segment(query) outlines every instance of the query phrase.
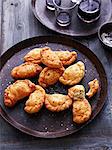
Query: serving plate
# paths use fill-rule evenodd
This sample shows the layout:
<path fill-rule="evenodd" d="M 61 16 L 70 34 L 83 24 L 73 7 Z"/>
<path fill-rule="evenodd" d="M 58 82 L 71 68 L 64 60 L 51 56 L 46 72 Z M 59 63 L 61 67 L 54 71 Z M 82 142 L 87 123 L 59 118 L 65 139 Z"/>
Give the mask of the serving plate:
<path fill-rule="evenodd" d="M 101 0 L 101 15 L 99 20 L 93 23 L 87 24 L 80 20 L 77 16 L 77 7 L 75 8 L 74 13 L 70 26 L 66 27 L 61 27 L 58 25 L 57 25 L 54 11 L 51 11 L 46 8 L 46 0 L 31 0 L 31 4 L 33 12 L 36 18 L 44 25 L 48 28 L 59 33 L 71 36 L 87 36 L 92 35 L 96 33 L 97 33 L 98 29 L 104 22 L 108 22 L 111 17 L 112 11 L 112 1 L 110 0 Z"/>
<path fill-rule="evenodd" d="M 53 138 L 65 136 L 76 132 L 80 130 L 94 119 L 98 113 L 99 113 L 103 106 L 106 98 L 107 88 L 107 79 L 105 71 L 101 63 L 97 57 L 90 49 L 76 41 L 72 39 L 66 37 L 60 36 L 42 36 L 38 37 L 34 37 L 29 39 L 27 39 L 15 45 L 9 49 L 2 55 L 0 59 L 1 65 L 0 79 L 1 81 L 0 91 L 1 95 L 0 102 L 0 113 L 3 118 L 9 123 L 16 128 L 25 133 L 38 137 L 49 138 Z M 86 92 L 88 89 L 88 82 L 93 79 L 96 78 L 99 80 L 100 84 L 100 89 L 98 93 L 90 100 L 90 103 L 92 107 L 92 115 L 89 121 L 81 125 L 77 125 L 73 123 L 72 118 L 72 108 L 69 109 L 65 111 L 58 113 L 54 113 L 49 111 L 44 107 L 41 109 L 39 113 L 31 115 L 28 114 L 23 110 L 25 102 L 28 99 L 26 98 L 22 101 L 16 104 L 16 106 L 12 108 L 8 108 L 4 106 L 3 100 L 4 90 L 8 85 L 14 82 L 10 75 L 10 72 L 12 68 L 22 63 L 24 55 L 28 52 L 33 48 L 38 47 L 42 47 L 44 46 L 48 46 L 55 50 L 59 49 L 73 51 L 75 50 L 78 54 L 78 57 L 76 63 L 79 59 L 80 60 L 84 62 L 86 67 L 86 71 L 84 79 L 79 83 L 85 86 Z M 57 82 L 56 84 L 46 89 L 47 94 L 48 93 L 58 93 L 67 94 L 67 89 L 70 87 L 62 85 L 61 83 Z M 33 82 L 37 84 L 37 77 L 32 79 L 32 83 Z"/>

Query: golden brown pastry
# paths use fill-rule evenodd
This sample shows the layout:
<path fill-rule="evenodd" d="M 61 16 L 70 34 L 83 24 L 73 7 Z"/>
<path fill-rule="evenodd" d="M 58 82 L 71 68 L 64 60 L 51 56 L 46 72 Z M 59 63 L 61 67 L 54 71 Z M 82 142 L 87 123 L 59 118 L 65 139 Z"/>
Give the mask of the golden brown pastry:
<path fill-rule="evenodd" d="M 90 98 L 95 94 L 96 94 L 99 88 L 99 81 L 97 79 L 93 79 L 95 80 L 89 82 L 88 84 L 90 88 L 88 92 L 87 91 L 86 96 L 88 96 Z"/>
<path fill-rule="evenodd" d="M 46 87 L 50 85 L 52 85 L 56 83 L 59 79 L 59 78 L 62 74 L 64 72 L 64 68 L 60 69 L 56 68 L 53 68 L 45 67 L 42 71 L 39 76 L 39 80 L 38 78 L 39 85 L 40 85 L 45 88 Z"/>
<path fill-rule="evenodd" d="M 68 95 L 58 94 L 46 94 L 45 101 L 45 105 L 47 109 L 53 112 L 59 112 L 64 110 L 68 108 L 72 105 L 72 100 Z"/>
<path fill-rule="evenodd" d="M 55 53 L 57 54 L 63 65 L 69 65 L 75 61 L 77 57 L 77 53 L 74 51 L 75 52 L 65 51 L 56 51 Z"/>
<path fill-rule="evenodd" d="M 33 49 L 24 56 L 24 61 L 28 62 L 37 63 L 35 64 L 40 64 L 41 62 L 40 51 L 43 49 L 41 48 L 37 48 Z"/>
<path fill-rule="evenodd" d="M 85 72 L 85 67 L 83 62 L 80 61 L 76 63 L 77 64 L 72 65 L 65 69 L 64 73 L 62 75 L 59 79 L 59 81 L 65 85 L 72 85 L 76 84 L 80 82 L 84 76 Z"/>
<path fill-rule="evenodd" d="M 85 99 L 85 89 L 83 85 L 76 85 L 68 89 L 68 95 L 74 100 L 81 100 Z"/>
<path fill-rule="evenodd" d="M 59 58 L 54 51 L 53 51 L 48 47 L 44 47 L 41 51 L 40 53 L 41 57 L 41 59 L 42 63 L 51 68 L 62 68 L 62 66 L 63 68 L 62 63 Z"/>
<path fill-rule="evenodd" d="M 29 97 L 29 98 L 26 102 L 24 110 L 28 113 L 30 114 L 37 113 L 42 107 L 44 103 L 45 95 L 45 91 L 41 86 L 37 85 L 36 86 L 36 90 L 32 93 L 31 94 Z"/>
<path fill-rule="evenodd" d="M 35 84 L 31 82 L 32 81 L 25 79 L 27 80 L 18 80 L 14 83 L 10 85 L 5 89 L 4 96 L 4 104 L 9 107 L 11 107 L 15 105 L 18 101 L 30 95 L 35 89 Z"/>
<path fill-rule="evenodd" d="M 34 64 L 30 62 L 27 62 L 25 63 L 13 68 L 11 72 L 11 76 L 16 79 L 20 79 L 29 78 L 33 77 L 37 75 L 41 72 L 42 68 L 42 67 L 37 64 Z"/>
<path fill-rule="evenodd" d="M 90 117 L 92 112 L 91 106 L 87 100 L 85 99 L 81 100 L 83 101 L 74 101 L 73 104 L 73 121 L 78 124 L 80 124 L 84 123 L 89 120 Z"/>

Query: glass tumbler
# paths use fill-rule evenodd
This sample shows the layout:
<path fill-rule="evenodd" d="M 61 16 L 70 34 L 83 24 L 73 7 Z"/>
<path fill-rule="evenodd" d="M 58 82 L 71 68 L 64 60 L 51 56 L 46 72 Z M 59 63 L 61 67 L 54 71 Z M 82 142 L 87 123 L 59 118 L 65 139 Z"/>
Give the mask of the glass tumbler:
<path fill-rule="evenodd" d="M 61 2 L 59 6 L 56 2 L 56 0 L 53 0 L 54 5 L 55 7 L 55 11 L 56 21 L 58 25 L 63 27 L 66 26 L 70 25 L 73 13 L 74 7 L 75 9 L 76 4 L 70 0 L 61 0 Z"/>
<path fill-rule="evenodd" d="M 99 19 L 100 17 L 101 4 L 101 0 L 82 0 L 79 5 L 78 8 L 78 13 L 77 13 L 79 18 L 83 21 L 87 23 L 91 23 Z"/>
<path fill-rule="evenodd" d="M 46 0 L 46 5 L 47 9 L 51 10 L 52 11 L 56 10 L 55 9 L 54 5 L 53 0 Z M 56 0 L 56 2 L 59 6 L 61 2 L 61 0 Z"/>

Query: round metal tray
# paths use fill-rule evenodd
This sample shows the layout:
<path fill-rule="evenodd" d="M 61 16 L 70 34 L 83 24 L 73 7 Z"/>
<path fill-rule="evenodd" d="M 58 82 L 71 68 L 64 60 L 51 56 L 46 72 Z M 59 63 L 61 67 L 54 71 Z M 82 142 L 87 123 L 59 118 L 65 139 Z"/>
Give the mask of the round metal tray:
<path fill-rule="evenodd" d="M 1 95 L 0 102 L 0 113 L 3 118 L 13 126 L 25 133 L 38 137 L 49 138 L 53 138 L 65 136 L 76 132 L 83 128 L 86 125 L 92 121 L 100 111 L 102 108 L 104 104 L 107 91 L 107 78 L 103 67 L 101 63 L 97 57 L 90 49 L 83 45 L 69 38 L 61 36 L 39 36 L 41 37 L 36 37 L 25 40 L 15 45 L 8 50 L 2 55 L 0 59 L 1 65 L 0 79 L 1 81 L 0 91 Z M 92 107 L 92 115 L 89 121 L 84 124 L 80 125 L 77 125 L 73 123 L 72 118 L 72 108 L 69 109 L 65 111 L 58 113 L 54 113 L 49 111 L 44 107 L 36 114 L 30 115 L 26 113 L 23 109 L 25 104 L 26 98 L 22 101 L 16 104 L 16 106 L 12 108 L 8 108 L 4 106 L 3 100 L 4 94 L 4 89 L 10 84 L 14 82 L 14 81 L 11 77 L 10 72 L 12 68 L 22 63 L 23 63 L 23 56 L 33 48 L 37 47 L 46 46 L 46 45 L 50 47 L 54 50 L 60 49 L 65 50 L 73 51 L 75 50 L 78 54 L 78 58 L 76 62 L 80 60 L 84 62 L 86 67 L 86 73 L 84 79 L 79 83 L 84 85 L 87 92 L 88 90 L 88 82 L 93 79 L 96 78 L 99 80 L 100 84 L 100 89 L 98 93 L 90 100 L 90 103 Z M 65 86 L 58 82 L 56 84 L 47 88 L 46 91 L 48 93 L 52 93 L 59 92 L 57 93 L 67 94 L 68 86 Z M 32 79 L 32 83 L 33 82 L 37 84 L 37 77 Z"/>
<path fill-rule="evenodd" d="M 40 22 L 48 28 L 59 33 L 71 36 L 87 36 L 92 35 L 96 33 L 97 33 L 99 27 L 105 22 L 109 21 L 110 17 L 111 19 L 112 8 L 112 4 L 111 0 L 101 0 L 101 14 L 100 19 L 93 23 L 87 24 L 80 20 L 77 16 L 77 7 L 75 8 L 74 13 L 70 26 L 66 27 L 61 27 L 58 25 L 57 25 L 55 16 L 54 11 L 51 11 L 46 8 L 46 0 L 32 0 L 31 3 L 32 9 L 35 16 Z"/>

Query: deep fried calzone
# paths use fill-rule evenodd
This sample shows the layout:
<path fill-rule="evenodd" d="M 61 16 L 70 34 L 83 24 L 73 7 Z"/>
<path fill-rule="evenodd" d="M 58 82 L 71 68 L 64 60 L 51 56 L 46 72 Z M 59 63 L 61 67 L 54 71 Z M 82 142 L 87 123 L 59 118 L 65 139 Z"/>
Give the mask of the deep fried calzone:
<path fill-rule="evenodd" d="M 25 79 L 27 80 L 18 80 L 14 83 L 10 85 L 5 89 L 4 94 L 4 104 L 9 107 L 13 107 L 18 101 L 30 95 L 35 89 L 36 88 L 34 83 L 33 83 L 29 80 Z"/>
<path fill-rule="evenodd" d="M 44 103 L 45 95 L 45 91 L 41 86 L 37 85 L 36 86 L 36 90 L 32 93 L 30 94 L 29 98 L 26 102 L 24 110 L 28 113 L 30 114 L 37 113 L 42 107 Z"/>
<path fill-rule="evenodd" d="M 65 85 L 72 85 L 76 84 L 80 82 L 84 76 L 85 72 L 85 67 L 83 62 L 80 61 L 76 63 L 77 64 L 72 65 L 65 69 L 64 73 L 62 75 L 59 79 L 59 81 Z"/>
<path fill-rule="evenodd" d="M 62 63 L 59 58 L 54 51 L 53 51 L 48 47 L 44 47 L 41 51 L 40 53 L 41 57 L 41 59 L 42 63 L 51 68 L 62 68 Z"/>
<path fill-rule="evenodd" d="M 27 62 L 25 63 L 13 68 L 11 72 L 11 76 L 16 79 L 22 79 L 29 78 L 33 77 L 37 75 L 41 72 L 42 68 L 42 67 L 37 64 L 31 63 L 32 62 Z"/>
<path fill-rule="evenodd" d="M 81 100 L 83 101 L 74 101 L 73 104 L 73 121 L 78 124 L 80 124 L 84 123 L 89 120 L 90 117 L 92 112 L 91 106 L 87 100 L 85 99 Z"/>
<path fill-rule="evenodd" d="M 74 51 L 75 52 L 65 51 L 56 51 L 55 53 L 57 54 L 63 65 L 69 65 L 75 61 L 77 57 L 77 53 Z"/>
<path fill-rule="evenodd" d="M 76 85 L 68 89 L 68 95 L 74 100 L 81 100 L 85 99 L 85 89 L 83 85 Z"/>
<path fill-rule="evenodd" d="M 95 80 L 89 82 L 88 84 L 90 88 L 88 92 L 87 91 L 86 96 L 88 96 L 90 98 L 95 94 L 96 94 L 99 88 L 99 81 L 97 79 L 93 79 Z"/>
<path fill-rule="evenodd" d="M 59 68 L 53 68 L 45 67 L 42 71 L 39 76 L 38 82 L 40 83 L 38 84 L 45 88 L 46 87 L 50 85 L 52 85 L 56 83 L 59 79 L 59 78 L 62 74 L 64 72 L 64 68 L 60 69 L 62 68 L 58 69 Z"/>
<path fill-rule="evenodd" d="M 68 108 L 72 105 L 72 100 L 68 95 L 58 94 L 46 94 L 45 101 L 45 105 L 47 109 L 53 112 L 59 112 L 64 110 Z"/>
<path fill-rule="evenodd" d="M 28 62 L 37 63 L 35 64 L 40 64 L 41 62 L 40 51 L 43 49 L 41 48 L 37 48 L 33 49 L 24 56 L 24 61 Z"/>

